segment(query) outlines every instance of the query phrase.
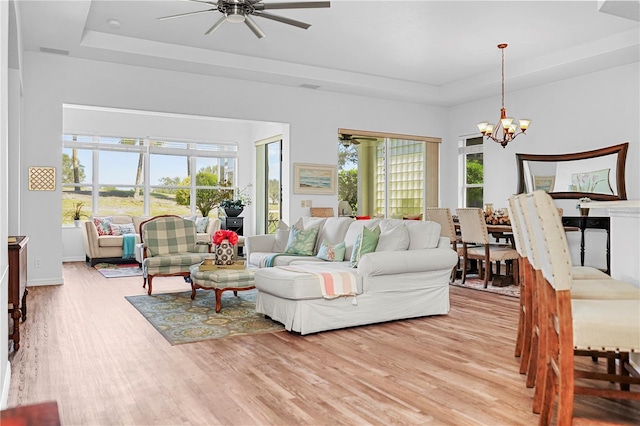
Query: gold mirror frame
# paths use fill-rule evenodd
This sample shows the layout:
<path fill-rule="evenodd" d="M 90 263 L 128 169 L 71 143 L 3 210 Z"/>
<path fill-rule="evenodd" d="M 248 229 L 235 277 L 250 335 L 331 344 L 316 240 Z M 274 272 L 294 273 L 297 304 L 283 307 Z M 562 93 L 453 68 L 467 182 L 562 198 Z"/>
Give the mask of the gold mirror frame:
<path fill-rule="evenodd" d="M 615 175 L 615 179 L 617 187 L 617 194 L 608 194 L 576 191 L 554 192 L 549 192 L 550 196 L 555 199 L 578 199 L 583 197 L 587 197 L 593 200 L 602 201 L 626 200 L 625 171 L 626 157 L 629 143 L 627 142 L 621 144 L 594 150 L 582 152 L 565 154 L 526 154 L 518 153 L 516 154 L 518 170 L 518 193 L 523 193 L 526 191 L 524 161 L 547 162 L 557 162 L 570 161 L 595 158 L 613 154 L 617 156 Z"/>

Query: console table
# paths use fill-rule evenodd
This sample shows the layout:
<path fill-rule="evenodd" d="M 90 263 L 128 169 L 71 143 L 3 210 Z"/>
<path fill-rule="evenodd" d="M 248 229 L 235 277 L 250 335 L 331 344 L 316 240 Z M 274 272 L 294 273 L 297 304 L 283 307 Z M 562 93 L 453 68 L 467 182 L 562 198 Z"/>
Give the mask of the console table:
<path fill-rule="evenodd" d="M 25 321 L 27 314 L 27 307 L 26 300 L 28 292 L 26 287 L 27 281 L 27 244 L 30 239 L 26 236 L 17 236 L 13 237 L 9 237 L 8 250 L 8 264 L 9 268 L 8 285 L 8 301 L 9 307 L 8 311 L 13 321 L 13 326 L 10 330 L 9 337 L 13 342 L 14 350 L 18 350 L 20 346 L 20 320 Z"/>
<path fill-rule="evenodd" d="M 562 216 L 562 222 L 564 226 L 574 226 L 579 228 L 581 233 L 580 250 L 580 254 L 581 266 L 584 266 L 585 252 L 585 230 L 590 229 L 600 229 L 605 230 L 607 234 L 606 247 L 606 263 L 607 267 L 605 272 L 610 275 L 611 274 L 610 251 L 610 218 L 607 216 Z"/>

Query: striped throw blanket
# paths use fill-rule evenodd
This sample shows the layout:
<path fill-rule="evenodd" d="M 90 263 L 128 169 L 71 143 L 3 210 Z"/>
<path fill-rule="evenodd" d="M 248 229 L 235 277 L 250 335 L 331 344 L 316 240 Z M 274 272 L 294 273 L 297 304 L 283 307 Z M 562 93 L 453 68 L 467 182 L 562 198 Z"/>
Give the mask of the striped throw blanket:
<path fill-rule="evenodd" d="M 344 296 L 354 296 L 354 300 L 357 293 L 357 287 L 356 274 L 352 272 L 339 270 L 329 271 L 321 264 L 317 265 L 309 264 L 302 266 L 281 266 L 280 268 L 296 272 L 311 274 L 316 275 L 319 280 L 323 297 L 327 299 L 331 299 Z"/>

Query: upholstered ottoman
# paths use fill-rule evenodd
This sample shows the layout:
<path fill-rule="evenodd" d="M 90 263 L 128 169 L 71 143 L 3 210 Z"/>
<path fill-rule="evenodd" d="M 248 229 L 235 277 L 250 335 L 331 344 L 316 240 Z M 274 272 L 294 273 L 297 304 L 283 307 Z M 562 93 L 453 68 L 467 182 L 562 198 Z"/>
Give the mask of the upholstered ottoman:
<path fill-rule="evenodd" d="M 237 291 L 242 291 L 254 289 L 254 272 L 250 269 L 221 269 L 209 271 L 199 271 L 199 263 L 190 267 L 191 285 L 192 288 L 191 299 L 195 299 L 196 289 L 213 290 L 215 293 L 216 303 L 215 312 L 218 313 L 221 309 L 221 296 L 224 291 L 232 290 L 237 297 Z"/>

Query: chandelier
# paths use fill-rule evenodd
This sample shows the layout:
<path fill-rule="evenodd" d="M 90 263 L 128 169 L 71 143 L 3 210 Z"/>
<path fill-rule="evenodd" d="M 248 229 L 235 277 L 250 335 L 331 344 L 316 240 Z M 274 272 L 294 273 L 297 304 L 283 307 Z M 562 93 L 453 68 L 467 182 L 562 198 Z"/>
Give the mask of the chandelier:
<path fill-rule="evenodd" d="M 505 148 L 507 144 L 513 140 L 519 135 L 525 133 L 531 121 L 527 119 L 519 119 L 519 132 L 518 129 L 518 125 L 514 123 L 514 119 L 511 117 L 507 117 L 507 113 L 504 104 L 504 83 L 505 79 L 504 75 L 504 49 L 508 46 L 505 42 L 496 46 L 501 50 L 502 58 L 502 75 L 501 79 L 502 89 L 502 105 L 500 119 L 496 125 L 485 122 L 480 123 L 477 125 L 483 136 L 498 143 L 504 148 Z"/>

